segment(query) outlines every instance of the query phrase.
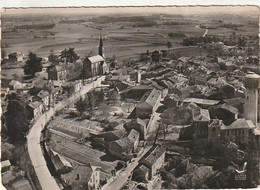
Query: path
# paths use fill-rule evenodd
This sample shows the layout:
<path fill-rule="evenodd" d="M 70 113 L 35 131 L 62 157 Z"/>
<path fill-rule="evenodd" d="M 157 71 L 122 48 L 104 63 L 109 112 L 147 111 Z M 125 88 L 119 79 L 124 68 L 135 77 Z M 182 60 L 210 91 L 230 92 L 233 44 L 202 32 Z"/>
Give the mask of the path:
<path fill-rule="evenodd" d="M 48 120 L 54 115 L 55 111 L 64 108 L 66 103 L 64 102 L 60 102 L 55 105 L 55 110 L 52 108 L 39 117 L 34 124 L 30 130 L 28 135 L 27 136 L 28 150 L 31 161 L 41 186 L 43 190 L 58 190 L 60 189 L 57 183 L 54 178 L 50 173 L 45 160 L 43 154 L 40 143 L 41 132 Z M 83 95 L 89 91 L 94 87 L 96 87 L 100 85 L 102 80 L 104 80 L 105 76 L 103 76 L 96 80 L 98 81 L 94 81 L 94 85 L 91 83 L 84 86 L 82 90 L 78 93 L 69 98 L 69 100 L 73 100 L 79 96 L 79 95 Z"/>
<path fill-rule="evenodd" d="M 131 174 L 134 169 L 138 166 L 139 162 L 139 161 L 151 148 L 151 146 L 147 147 L 146 147 L 141 155 L 136 158 L 130 163 L 129 163 L 125 169 L 118 174 L 117 173 L 116 179 L 115 179 L 110 182 L 109 182 L 102 187 L 101 190 L 118 190 L 122 188 L 126 183 L 128 180 L 128 178 Z"/>

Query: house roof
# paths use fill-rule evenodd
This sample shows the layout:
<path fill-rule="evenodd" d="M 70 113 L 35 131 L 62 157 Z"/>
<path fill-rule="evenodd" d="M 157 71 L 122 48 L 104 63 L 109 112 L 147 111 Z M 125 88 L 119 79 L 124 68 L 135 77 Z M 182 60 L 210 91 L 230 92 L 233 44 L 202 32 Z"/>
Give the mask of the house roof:
<path fill-rule="evenodd" d="M 258 128 L 256 128 L 253 132 L 254 135 L 256 136 L 260 136 L 260 129 Z"/>
<path fill-rule="evenodd" d="M 41 90 L 37 95 L 38 97 L 42 99 L 43 98 L 47 97 L 49 94 L 49 92 L 47 91 Z"/>
<path fill-rule="evenodd" d="M 105 61 L 105 60 L 102 56 L 98 55 L 90 57 L 86 58 L 92 63 L 101 62 L 101 61 Z"/>
<path fill-rule="evenodd" d="M 213 119 L 209 126 L 208 125 L 209 128 L 218 127 L 222 125 L 222 123 L 223 125 L 222 120 L 217 119 Z"/>
<path fill-rule="evenodd" d="M 115 143 L 119 146 L 120 146 L 122 150 L 128 150 L 132 148 L 133 144 L 132 140 L 131 142 L 130 139 L 127 137 L 120 139 L 113 142 L 114 143 Z"/>
<path fill-rule="evenodd" d="M 130 84 L 127 83 L 123 81 L 119 81 L 121 82 L 117 82 L 115 85 L 115 88 L 119 91 L 121 91 L 125 89 L 127 89 L 127 86 L 128 88 Z"/>
<path fill-rule="evenodd" d="M 176 101 L 180 101 L 180 97 L 177 95 L 173 93 L 169 96 L 170 99 Z"/>
<path fill-rule="evenodd" d="M 22 83 L 16 80 L 12 80 L 9 84 L 11 86 L 12 86 L 16 84 L 22 84 Z"/>
<path fill-rule="evenodd" d="M 53 163 L 56 170 L 59 170 L 63 168 L 63 167 L 67 167 L 72 168 L 72 165 L 63 157 L 59 154 L 57 154 L 53 157 L 52 161 L 53 159 Z"/>
<path fill-rule="evenodd" d="M 223 125 L 222 127 L 221 125 L 221 129 L 225 130 L 230 129 L 243 129 L 241 128 L 247 129 L 251 129 L 255 128 L 255 126 L 251 120 L 246 120 L 245 118 L 242 118 L 238 119 L 231 124 L 232 125 L 227 126 Z"/>
<path fill-rule="evenodd" d="M 149 168 L 142 164 L 139 168 L 143 173 L 145 173 L 149 172 Z"/>
<path fill-rule="evenodd" d="M 198 105 L 192 102 L 191 103 L 190 102 L 186 108 L 190 110 L 191 111 L 195 109 L 199 109 Z"/>
<path fill-rule="evenodd" d="M 98 136 L 101 137 L 105 139 L 105 141 L 114 141 L 122 138 L 127 133 L 125 129 L 123 129 L 125 128 L 113 131 L 103 133 Z"/>
<path fill-rule="evenodd" d="M 166 80 L 162 80 L 163 83 L 169 88 L 173 88 L 174 86 L 175 85 L 171 82 Z"/>
<path fill-rule="evenodd" d="M 210 121 L 210 117 L 209 112 L 207 109 L 196 109 L 192 110 L 192 119 L 195 121 Z"/>
<path fill-rule="evenodd" d="M 49 61 L 48 63 L 42 64 L 43 68 L 47 68 L 51 66 L 52 65 Z"/>
<path fill-rule="evenodd" d="M 238 109 L 228 104 L 224 103 L 221 107 L 221 108 L 230 112 L 234 114 L 238 114 Z"/>
<path fill-rule="evenodd" d="M 127 137 L 133 144 L 139 136 L 139 132 L 134 129 L 132 129 L 128 135 Z"/>
<path fill-rule="evenodd" d="M 132 129 L 133 125 L 137 124 L 136 123 L 145 127 L 146 127 L 146 126 L 148 122 L 148 120 L 144 120 L 139 118 L 135 118 L 137 119 L 127 122 L 124 126 L 126 126 L 126 128 L 131 129 Z"/>
<path fill-rule="evenodd" d="M 32 190 L 32 188 L 28 180 L 26 179 L 21 179 L 17 181 L 12 184 L 12 186 L 15 188 L 13 189 L 26 190 Z"/>
<path fill-rule="evenodd" d="M 148 152 L 148 153 L 143 159 L 145 162 L 146 163 L 150 166 L 152 166 L 162 155 L 165 151 L 165 149 L 160 146 L 156 146 L 155 148 Z"/>
<path fill-rule="evenodd" d="M 32 101 L 29 105 L 28 103 L 28 106 L 34 109 L 35 109 L 41 105 L 41 103 L 37 101 L 33 102 Z"/>
<path fill-rule="evenodd" d="M 87 183 L 88 183 L 91 177 L 93 172 L 94 172 L 92 167 L 89 165 L 78 165 L 73 171 L 72 177 L 71 180 L 77 182 L 75 181 L 83 181 Z M 79 175 L 79 179 L 77 180 L 75 179 L 77 179 L 77 175 Z"/>
<path fill-rule="evenodd" d="M 6 167 L 11 166 L 11 164 L 9 160 L 4 160 L 6 161 L 1 161 L 1 168 L 5 168 Z"/>
<path fill-rule="evenodd" d="M 196 98 L 186 98 L 186 99 L 182 101 L 188 103 L 192 103 L 192 102 L 197 104 L 206 105 L 215 105 L 219 103 L 219 101 L 215 100 L 204 99 Z"/>
<path fill-rule="evenodd" d="M 121 148 L 123 150 L 128 150 L 132 148 L 134 143 L 139 136 L 139 132 L 134 129 L 132 129 L 128 134 L 128 135 L 123 138 L 120 139 L 113 142 L 114 143 L 118 144 Z"/>
<path fill-rule="evenodd" d="M 159 90 L 153 89 L 150 93 L 148 92 L 144 94 L 140 101 L 140 103 L 144 103 L 144 102 L 153 107 L 154 107 L 154 106 L 156 103 L 158 99 L 159 97 L 160 99 L 161 93 Z"/>
<path fill-rule="evenodd" d="M 143 126 L 146 126 L 148 122 L 147 120 L 142 120 L 144 119 L 137 118 L 136 121 L 137 123 Z"/>

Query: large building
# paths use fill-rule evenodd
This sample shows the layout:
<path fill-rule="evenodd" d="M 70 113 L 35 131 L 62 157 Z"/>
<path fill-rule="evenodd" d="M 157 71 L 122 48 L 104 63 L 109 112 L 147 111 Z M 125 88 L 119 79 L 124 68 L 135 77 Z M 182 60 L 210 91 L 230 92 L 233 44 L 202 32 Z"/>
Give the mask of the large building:
<path fill-rule="evenodd" d="M 260 77 L 259 75 L 252 73 L 251 73 L 245 76 L 245 86 L 247 90 L 246 91 L 246 97 L 244 111 L 245 118 L 248 120 L 251 120 L 256 126 L 257 122 L 257 118 L 258 98 L 259 88 L 260 82 L 259 84 Z"/>
<path fill-rule="evenodd" d="M 98 49 L 99 54 L 94 56 L 88 57 L 83 61 L 83 69 L 82 73 L 84 78 L 88 78 L 93 77 L 99 75 L 103 75 L 107 73 L 108 73 L 109 69 L 107 64 L 105 60 L 105 57 L 103 43 L 102 37 L 100 34 L 100 43 Z"/>
<path fill-rule="evenodd" d="M 153 114 L 154 114 L 158 107 L 161 99 L 161 91 L 157 90 L 155 88 L 150 92 L 146 92 L 143 96 L 139 102 L 136 107 L 136 117 L 138 117 L 142 119 L 147 118 L 148 118 Z"/>
<path fill-rule="evenodd" d="M 100 183 L 100 172 L 99 167 L 93 166 L 89 164 L 89 165 L 84 166 L 82 165 L 78 165 L 73 171 L 71 178 L 71 189 L 74 190 L 92 190 L 99 189 Z"/>
<path fill-rule="evenodd" d="M 66 71 L 65 67 L 58 65 L 57 66 L 53 66 L 48 68 L 47 73 L 48 71 L 48 79 L 51 80 L 66 81 L 67 79 L 67 69 Z"/>

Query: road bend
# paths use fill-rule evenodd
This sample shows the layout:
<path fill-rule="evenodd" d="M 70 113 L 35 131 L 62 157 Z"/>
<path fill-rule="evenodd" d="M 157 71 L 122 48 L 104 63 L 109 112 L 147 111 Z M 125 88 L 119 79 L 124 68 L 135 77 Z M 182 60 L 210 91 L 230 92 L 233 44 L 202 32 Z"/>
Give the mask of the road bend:
<path fill-rule="evenodd" d="M 53 176 L 51 175 L 49 170 L 40 145 L 41 131 L 44 129 L 45 125 L 49 120 L 55 113 L 56 111 L 65 107 L 67 103 L 66 102 L 65 100 L 54 105 L 55 109 L 51 108 L 46 112 L 42 114 L 39 118 L 37 118 L 35 122 L 31 128 L 28 135 L 27 136 L 28 150 L 30 158 L 40 184 L 43 190 L 59 190 L 60 188 Z M 73 100 L 76 98 L 85 94 L 92 89 L 101 85 L 101 81 L 106 77 L 102 76 L 92 83 L 90 83 L 84 86 L 82 90 L 70 97 L 69 100 Z"/>

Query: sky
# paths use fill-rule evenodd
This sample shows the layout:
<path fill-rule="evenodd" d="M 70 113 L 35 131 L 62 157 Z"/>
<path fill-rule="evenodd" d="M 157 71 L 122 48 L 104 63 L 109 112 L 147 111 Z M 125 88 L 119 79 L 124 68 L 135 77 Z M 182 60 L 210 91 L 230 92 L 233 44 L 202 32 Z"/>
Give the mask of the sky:
<path fill-rule="evenodd" d="M 169 6 L 167 7 L 123 7 L 117 8 L 113 7 L 99 8 L 57 8 L 33 8 L 17 9 L 11 8 L 2 10 L 4 15 L 27 14 L 57 14 L 57 13 L 69 15 L 82 14 L 92 15 L 101 14 L 99 15 L 106 14 L 146 14 L 153 13 L 176 14 L 214 14 L 221 14 L 225 13 L 238 14 L 243 14 L 243 13 L 256 15 L 259 14 L 259 8 L 256 6 L 201 6 L 187 7 L 189 6 L 181 7 L 174 7 Z"/>
<path fill-rule="evenodd" d="M 39 1 L 41 0 L 1 0 L 0 2 L 0 6 L 3 7 L 50 7 L 73 6 L 117 6 L 124 5 L 122 6 L 131 5 L 199 5 L 228 5 L 226 4 L 233 5 L 260 5 L 260 1 L 258 0 L 203 0 L 97 0 L 45 0 Z"/>

